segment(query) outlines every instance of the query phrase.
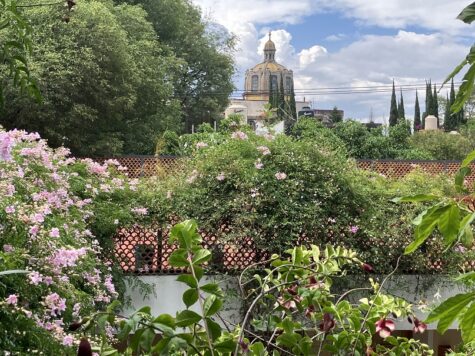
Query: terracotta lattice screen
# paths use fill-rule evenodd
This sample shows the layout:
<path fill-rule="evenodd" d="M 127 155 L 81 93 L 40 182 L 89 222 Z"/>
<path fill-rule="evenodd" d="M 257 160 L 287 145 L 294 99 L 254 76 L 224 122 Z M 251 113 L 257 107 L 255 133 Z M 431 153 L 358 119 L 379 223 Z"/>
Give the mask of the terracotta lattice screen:
<path fill-rule="evenodd" d="M 170 226 L 177 222 L 172 220 L 168 226 L 136 226 L 120 229 L 115 236 L 115 254 L 122 268 L 126 273 L 147 274 L 171 274 L 184 272 L 182 270 L 171 267 L 168 263 L 169 256 L 178 246 L 168 244 Z M 217 229 L 216 233 L 200 231 L 203 241 L 203 247 L 210 249 L 213 254 L 213 259 L 209 264 L 213 270 L 223 272 L 230 272 L 242 270 L 252 264 L 262 261 L 267 258 L 266 254 L 257 250 L 251 238 L 242 238 L 238 243 L 223 242 L 217 237 L 230 231 L 227 226 L 223 225 Z M 406 161 L 384 160 L 360 160 L 356 162 L 359 168 L 376 172 L 389 178 L 402 178 L 414 169 L 420 169 L 431 174 L 443 174 L 454 175 L 460 167 L 460 162 L 444 161 Z M 124 166 L 128 168 L 130 178 L 148 177 L 175 174 L 183 171 L 185 166 L 183 159 L 171 157 L 135 156 L 115 158 Z M 467 177 L 467 184 L 473 186 L 475 179 L 475 165 L 472 165 L 472 174 Z M 466 261 L 463 266 L 468 269 L 475 269 L 475 261 L 471 262 Z M 433 269 L 441 268 L 435 263 Z"/>

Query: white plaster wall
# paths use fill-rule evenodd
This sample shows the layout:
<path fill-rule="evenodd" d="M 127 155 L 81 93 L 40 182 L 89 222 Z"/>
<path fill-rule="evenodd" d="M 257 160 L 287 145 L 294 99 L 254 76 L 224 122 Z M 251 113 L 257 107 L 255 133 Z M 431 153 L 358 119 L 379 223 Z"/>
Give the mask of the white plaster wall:
<path fill-rule="evenodd" d="M 145 306 L 150 306 L 152 314 L 156 316 L 165 313 L 175 316 L 178 311 L 184 311 L 186 307 L 182 300 L 183 293 L 189 288 L 186 284 L 176 281 L 177 275 L 165 275 L 163 276 L 143 276 L 137 277 L 142 281 L 153 286 L 154 293 L 144 299 L 139 290 L 129 286 L 126 292 L 126 297 L 130 297 L 132 302 L 130 306 L 123 311 L 124 315 L 128 316 L 137 310 Z M 240 320 L 241 310 L 241 304 L 237 297 L 238 287 L 236 278 L 227 276 L 204 276 L 201 282 L 202 285 L 208 283 L 214 282 L 219 284 L 225 293 L 225 303 L 221 314 L 224 319 L 237 324 Z M 196 304 L 190 308 L 200 314 L 199 304 Z"/>
<path fill-rule="evenodd" d="M 464 291 L 463 287 L 450 281 L 449 277 L 439 276 L 398 275 L 391 278 L 385 286 L 384 291 L 391 294 L 405 299 L 414 305 L 418 318 L 424 320 L 428 313 L 418 309 L 417 305 L 422 301 L 424 306 L 428 307 L 437 305 L 448 298 Z M 131 297 L 132 305 L 123 311 L 125 315 L 130 315 L 133 311 L 145 306 L 151 306 L 153 316 L 165 313 L 175 315 L 177 311 L 185 310 L 185 306 L 182 300 L 182 293 L 189 288 L 184 284 L 176 281 L 177 275 L 163 276 L 140 276 L 141 281 L 154 286 L 155 295 L 151 295 L 144 299 L 139 290 L 130 287 L 125 295 Z M 237 296 L 239 292 L 236 278 L 228 276 L 207 276 L 203 278 L 202 284 L 210 282 L 218 282 L 226 295 L 226 299 L 222 315 L 227 320 L 238 323 L 242 315 L 242 306 Z M 344 283 L 346 291 L 350 287 L 361 287 L 361 275 L 356 278 L 348 276 Z M 397 323 L 397 330 L 412 330 L 412 325 L 404 320 Z M 427 329 L 436 330 L 436 324 L 430 324 Z M 352 299 L 357 300 L 363 296 L 356 293 Z M 199 312 L 197 304 L 191 309 Z M 456 323 L 449 328 L 452 330 L 457 328 Z M 373 277 L 381 282 L 383 277 Z"/>

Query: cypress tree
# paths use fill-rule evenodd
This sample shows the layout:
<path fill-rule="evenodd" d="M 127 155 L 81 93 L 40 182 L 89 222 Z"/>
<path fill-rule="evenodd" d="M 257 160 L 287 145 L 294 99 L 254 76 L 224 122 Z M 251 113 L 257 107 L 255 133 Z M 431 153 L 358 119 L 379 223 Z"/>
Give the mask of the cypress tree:
<path fill-rule="evenodd" d="M 447 96 L 447 100 L 444 115 L 444 130 L 448 132 L 453 130 L 454 128 L 453 117 L 451 114 L 450 105 L 451 107 L 451 105 L 448 93 Z"/>
<path fill-rule="evenodd" d="M 437 117 L 437 125 L 438 129 L 440 127 L 439 112 L 438 100 L 436 86 L 434 83 L 433 91 L 434 90 L 432 98 L 433 100 L 433 115 Z"/>
<path fill-rule="evenodd" d="M 404 120 L 405 118 L 405 111 L 403 98 L 402 89 L 400 89 L 400 102 L 398 106 L 398 116 L 400 120 Z"/>
<path fill-rule="evenodd" d="M 289 108 L 290 114 L 293 119 L 294 123 L 296 121 L 298 117 L 297 116 L 296 104 L 294 88 L 293 84 L 292 82 L 291 89 L 291 90 L 289 102 Z"/>
<path fill-rule="evenodd" d="M 393 86 L 391 100 L 390 112 L 389 119 L 389 125 L 392 126 L 396 125 L 398 121 L 398 111 L 396 99 L 395 88 L 394 79 L 393 82 Z"/>
<path fill-rule="evenodd" d="M 281 73 L 280 80 L 280 84 L 278 94 L 278 116 L 281 120 L 285 119 L 286 113 L 286 105 L 283 78 L 282 74 Z"/>
<path fill-rule="evenodd" d="M 418 93 L 416 89 L 415 111 L 414 118 L 414 131 L 417 131 L 421 129 L 421 121 L 420 106 L 419 104 Z"/>
<path fill-rule="evenodd" d="M 290 95 L 288 101 L 286 101 L 286 112 L 284 122 L 284 129 L 286 134 L 289 134 L 293 126 L 297 120 L 297 116 L 296 105 L 294 88 L 292 83 L 290 91 Z"/>

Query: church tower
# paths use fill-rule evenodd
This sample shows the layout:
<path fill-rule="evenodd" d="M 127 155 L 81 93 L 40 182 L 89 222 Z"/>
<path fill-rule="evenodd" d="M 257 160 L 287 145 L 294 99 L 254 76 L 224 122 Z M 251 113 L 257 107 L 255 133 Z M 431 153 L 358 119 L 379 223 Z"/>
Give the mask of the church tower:
<path fill-rule="evenodd" d="M 276 47 L 271 38 L 271 33 L 269 33 L 269 38 L 264 47 L 264 61 L 251 68 L 246 71 L 245 77 L 244 100 L 254 101 L 261 100 L 267 101 L 269 98 L 270 92 L 278 89 L 282 80 L 284 87 L 285 93 L 289 95 L 293 86 L 293 72 L 282 65 L 277 63 L 275 59 Z"/>

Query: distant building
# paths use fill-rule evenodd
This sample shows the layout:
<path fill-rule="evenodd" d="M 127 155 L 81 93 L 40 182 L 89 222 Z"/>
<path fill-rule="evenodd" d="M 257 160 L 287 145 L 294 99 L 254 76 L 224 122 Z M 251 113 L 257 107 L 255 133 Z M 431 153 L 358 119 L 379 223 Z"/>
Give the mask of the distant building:
<path fill-rule="evenodd" d="M 225 117 L 234 114 L 242 115 L 244 121 L 253 126 L 257 132 L 266 132 L 264 120 L 264 114 L 265 106 L 269 101 L 270 92 L 280 89 L 281 77 L 283 82 L 285 95 L 290 95 L 293 84 L 293 71 L 276 62 L 275 57 L 276 49 L 275 44 L 271 39 L 271 33 L 269 33 L 269 39 L 266 43 L 264 49 L 264 61 L 247 70 L 245 74 L 244 94 L 242 99 L 231 99 L 230 104 L 225 112 Z M 309 107 L 309 103 L 305 101 L 296 101 L 296 107 L 297 113 L 305 107 Z M 284 122 L 280 122 L 272 128 L 278 133 L 284 132 Z"/>

